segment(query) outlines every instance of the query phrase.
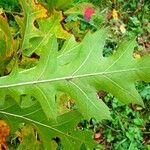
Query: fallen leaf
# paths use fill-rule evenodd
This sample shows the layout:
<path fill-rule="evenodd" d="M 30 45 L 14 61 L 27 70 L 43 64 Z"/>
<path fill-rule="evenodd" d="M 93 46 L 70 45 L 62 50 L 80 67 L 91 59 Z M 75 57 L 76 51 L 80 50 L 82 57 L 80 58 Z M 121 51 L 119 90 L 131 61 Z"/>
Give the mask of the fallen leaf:
<path fill-rule="evenodd" d="M 137 59 L 141 58 L 141 55 L 137 53 L 135 53 L 133 54 L 134 58 L 138 58 Z"/>
<path fill-rule="evenodd" d="M 121 23 L 120 28 L 121 33 L 125 33 L 126 31 L 124 24 L 122 24 Z"/>
<path fill-rule="evenodd" d="M 98 142 L 99 144 L 103 139 L 103 137 L 101 133 L 99 132 L 97 133 L 95 133 L 94 136 L 94 140 Z"/>
<path fill-rule="evenodd" d="M 118 20 L 118 11 L 115 10 L 117 9 L 113 9 L 112 11 L 112 15 L 113 19 Z"/>
<path fill-rule="evenodd" d="M 9 134 L 10 130 L 8 125 L 7 125 L 5 121 L 1 120 L 0 121 L 0 150 L 2 149 L 3 150 L 8 150 L 6 139 Z"/>

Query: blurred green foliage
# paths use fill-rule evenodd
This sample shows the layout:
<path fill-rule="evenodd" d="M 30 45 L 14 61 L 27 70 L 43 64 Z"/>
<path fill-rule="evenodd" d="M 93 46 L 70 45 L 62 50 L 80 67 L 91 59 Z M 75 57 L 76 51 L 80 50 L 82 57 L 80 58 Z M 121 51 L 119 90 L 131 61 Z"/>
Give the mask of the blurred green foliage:
<path fill-rule="evenodd" d="M 1 7 L 6 11 L 16 11 L 20 10 L 19 3 L 18 5 L 18 0 L 6 0 L 8 1 L 4 0 L 0 0 L 0 7 Z"/>

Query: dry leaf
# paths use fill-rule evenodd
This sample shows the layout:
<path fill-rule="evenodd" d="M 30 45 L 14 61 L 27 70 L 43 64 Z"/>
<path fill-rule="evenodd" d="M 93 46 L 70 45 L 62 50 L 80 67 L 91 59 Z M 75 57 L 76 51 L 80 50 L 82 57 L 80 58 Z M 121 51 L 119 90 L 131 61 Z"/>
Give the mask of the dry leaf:
<path fill-rule="evenodd" d="M 141 58 L 141 55 L 137 53 L 135 53 L 133 54 L 134 58 L 138 58 L 137 59 Z"/>
<path fill-rule="evenodd" d="M 118 20 L 118 11 L 115 10 L 117 9 L 113 9 L 112 11 L 112 15 L 113 19 Z"/>
<path fill-rule="evenodd" d="M 5 121 L 1 120 L 0 121 L 0 150 L 3 149 L 4 150 L 8 150 L 6 139 L 9 134 L 10 130 L 8 125 L 7 125 Z"/>
<path fill-rule="evenodd" d="M 99 132 L 97 133 L 95 133 L 94 136 L 95 142 L 96 140 L 99 144 L 101 142 L 103 138 L 101 133 Z"/>
<path fill-rule="evenodd" d="M 121 33 L 125 33 L 126 31 L 124 24 L 122 24 L 121 23 L 120 28 Z"/>

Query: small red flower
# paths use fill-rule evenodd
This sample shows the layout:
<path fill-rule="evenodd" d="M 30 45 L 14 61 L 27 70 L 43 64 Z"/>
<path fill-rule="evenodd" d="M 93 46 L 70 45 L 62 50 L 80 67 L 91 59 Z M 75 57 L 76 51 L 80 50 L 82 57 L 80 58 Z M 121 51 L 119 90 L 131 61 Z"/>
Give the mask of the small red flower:
<path fill-rule="evenodd" d="M 90 21 L 90 20 L 92 16 L 95 12 L 95 9 L 91 7 L 89 7 L 85 9 L 84 12 L 84 17 L 86 21 Z"/>

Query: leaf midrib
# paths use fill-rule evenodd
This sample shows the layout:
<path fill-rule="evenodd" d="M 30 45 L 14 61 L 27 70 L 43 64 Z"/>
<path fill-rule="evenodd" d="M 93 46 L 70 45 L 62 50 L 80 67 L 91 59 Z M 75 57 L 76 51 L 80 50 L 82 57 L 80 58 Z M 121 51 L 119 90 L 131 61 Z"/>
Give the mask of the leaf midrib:
<path fill-rule="evenodd" d="M 58 81 L 67 80 L 71 80 L 79 78 L 89 77 L 101 75 L 101 76 L 104 75 L 114 74 L 119 73 L 126 72 L 137 71 L 146 69 L 150 69 L 150 67 L 141 67 L 137 68 L 134 68 L 124 69 L 112 71 L 104 72 L 106 71 L 101 72 L 91 73 L 86 74 L 72 75 L 74 76 L 70 75 L 71 76 L 58 77 L 49 79 L 37 80 L 25 82 L 15 83 L 4 85 L 0 85 L 0 89 L 4 88 L 8 88 L 21 86 L 30 85 L 36 84 L 47 83 Z M 5 78 L 4 76 L 3 78 Z"/>

